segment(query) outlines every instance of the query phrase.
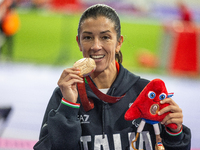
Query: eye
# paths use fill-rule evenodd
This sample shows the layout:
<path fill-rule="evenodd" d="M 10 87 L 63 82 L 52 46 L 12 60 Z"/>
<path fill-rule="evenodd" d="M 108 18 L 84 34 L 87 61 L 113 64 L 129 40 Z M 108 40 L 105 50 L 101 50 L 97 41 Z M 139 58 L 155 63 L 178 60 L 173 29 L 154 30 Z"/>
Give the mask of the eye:
<path fill-rule="evenodd" d="M 84 36 L 83 39 L 85 40 L 89 40 L 93 37 L 89 36 Z"/>
<path fill-rule="evenodd" d="M 166 94 L 164 93 L 163 93 L 159 95 L 159 99 L 162 100 L 164 100 L 166 98 Z"/>
<path fill-rule="evenodd" d="M 155 92 L 151 91 L 148 93 L 148 97 L 151 99 L 154 99 L 156 95 Z"/>
<path fill-rule="evenodd" d="M 107 40 L 109 39 L 109 36 L 103 36 L 102 39 Z"/>

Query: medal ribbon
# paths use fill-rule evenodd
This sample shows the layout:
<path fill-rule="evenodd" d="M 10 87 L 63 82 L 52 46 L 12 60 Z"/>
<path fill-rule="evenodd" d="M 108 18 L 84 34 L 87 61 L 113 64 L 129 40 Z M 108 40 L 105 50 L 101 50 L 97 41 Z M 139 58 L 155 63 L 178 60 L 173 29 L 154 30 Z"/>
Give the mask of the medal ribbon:
<path fill-rule="evenodd" d="M 119 100 L 125 96 L 125 94 L 120 97 L 109 96 L 109 95 L 103 93 L 99 90 L 98 89 L 94 84 L 89 76 L 85 77 L 88 83 L 88 84 L 92 90 L 95 95 L 100 99 L 105 102 L 110 103 L 115 103 L 119 101 Z M 94 108 L 94 104 L 92 99 L 88 99 L 85 87 L 85 81 L 84 79 L 84 83 L 77 83 L 77 86 L 80 98 L 85 111 L 87 112 L 88 111 Z M 119 72 L 119 64 L 116 62 L 117 71 Z"/>

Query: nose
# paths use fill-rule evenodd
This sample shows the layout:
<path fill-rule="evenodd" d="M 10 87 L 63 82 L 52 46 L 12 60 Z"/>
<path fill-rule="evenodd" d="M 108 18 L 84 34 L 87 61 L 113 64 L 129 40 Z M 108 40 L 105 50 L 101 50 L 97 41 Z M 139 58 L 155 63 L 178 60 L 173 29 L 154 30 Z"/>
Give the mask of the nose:
<path fill-rule="evenodd" d="M 91 49 L 94 50 L 100 50 L 101 48 L 101 41 L 97 38 L 95 39 L 93 40 L 95 41 L 93 41 Z"/>

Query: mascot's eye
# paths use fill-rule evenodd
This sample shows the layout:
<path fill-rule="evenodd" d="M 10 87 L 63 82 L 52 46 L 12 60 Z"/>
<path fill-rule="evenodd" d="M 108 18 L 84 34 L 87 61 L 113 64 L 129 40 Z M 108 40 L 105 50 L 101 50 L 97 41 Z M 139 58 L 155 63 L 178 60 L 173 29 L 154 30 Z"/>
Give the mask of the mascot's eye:
<path fill-rule="evenodd" d="M 148 93 L 148 97 L 151 99 L 154 99 L 156 95 L 153 91 L 151 91 Z"/>
<path fill-rule="evenodd" d="M 165 93 L 161 93 L 163 94 L 160 94 L 159 98 L 160 100 L 164 100 L 166 98 L 166 94 Z"/>

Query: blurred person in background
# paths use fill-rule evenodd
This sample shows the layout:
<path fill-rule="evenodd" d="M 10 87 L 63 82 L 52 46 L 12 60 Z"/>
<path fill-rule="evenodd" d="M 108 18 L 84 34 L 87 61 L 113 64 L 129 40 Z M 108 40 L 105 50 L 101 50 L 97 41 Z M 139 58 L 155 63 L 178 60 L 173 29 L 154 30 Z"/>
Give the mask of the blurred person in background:
<path fill-rule="evenodd" d="M 130 144 L 134 137 L 141 119 L 137 119 L 133 122 L 124 120 L 124 115 L 134 101 L 143 89 L 149 82 L 149 80 L 144 79 L 132 73 L 122 66 L 122 54 L 120 50 L 123 42 L 123 37 L 121 34 L 121 27 L 119 18 L 114 9 L 106 5 L 98 4 L 90 7 L 83 13 L 80 19 L 78 29 L 78 34 L 76 38 L 79 48 L 85 58 L 89 57 L 95 60 L 96 68 L 89 76 L 83 78 L 79 76 L 80 70 L 76 68 L 68 68 L 63 71 L 58 82 L 58 86 L 51 97 L 45 113 L 40 133 L 39 141 L 34 145 L 34 150 L 89 150 L 127 150 L 132 149 Z M 162 102 L 171 104 L 164 109 L 160 110 L 160 115 L 168 112 L 172 112 L 164 118 L 160 127 L 162 140 L 161 144 L 156 143 L 156 136 L 151 124 L 146 124 L 144 129 L 141 133 L 137 145 L 140 149 L 152 150 L 156 149 L 177 150 L 177 149 L 186 150 L 190 150 L 191 136 L 190 129 L 182 124 L 183 120 L 183 116 L 181 108 L 170 98 L 166 98 Z M 176 130 L 164 127 L 166 124 L 175 123 L 178 127 Z M 77 85 L 85 83 L 83 89 L 77 89 Z M 95 93 L 92 89 L 97 89 Z M 84 92 L 86 89 L 86 95 Z"/>
<path fill-rule="evenodd" d="M 192 14 L 188 7 L 187 6 L 183 1 L 179 0 L 177 1 L 177 5 L 179 10 L 180 20 L 186 22 L 192 22 L 193 21 Z"/>
<path fill-rule="evenodd" d="M 7 54 L 10 59 L 12 57 L 13 45 L 13 37 L 17 32 L 19 28 L 20 23 L 18 14 L 17 13 L 15 9 L 16 4 L 15 0 L 4 0 L 0 1 L 0 53 L 1 55 L 2 48 L 5 44 L 7 47 Z"/>

